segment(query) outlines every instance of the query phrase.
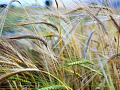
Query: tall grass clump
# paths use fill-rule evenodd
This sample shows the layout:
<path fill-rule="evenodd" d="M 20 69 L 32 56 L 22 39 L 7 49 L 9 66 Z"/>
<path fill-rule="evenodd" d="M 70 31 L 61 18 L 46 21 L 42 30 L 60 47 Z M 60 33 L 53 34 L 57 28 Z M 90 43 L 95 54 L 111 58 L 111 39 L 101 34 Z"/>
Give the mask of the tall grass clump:
<path fill-rule="evenodd" d="M 88 4 L 84 2 L 79 0 L 78 2 L 74 0 L 68 6 L 61 0 L 60 1 L 56 0 L 54 1 L 55 5 L 50 8 L 43 7 L 39 8 L 31 8 L 27 7 L 23 7 L 19 0 L 12 0 L 6 8 L 0 8 L 0 89 L 13 90 L 13 89 L 17 90 L 21 89 L 22 90 L 26 89 L 49 90 L 119 90 L 120 88 L 119 72 L 120 68 L 120 63 L 119 58 L 120 54 L 119 49 L 119 36 L 120 32 L 119 19 L 119 8 L 114 8 L 111 3 L 114 2 L 109 0 L 105 2 L 102 6 L 98 1 L 96 3 Z M 16 2 L 22 6 L 20 7 L 11 7 L 12 2 Z"/>

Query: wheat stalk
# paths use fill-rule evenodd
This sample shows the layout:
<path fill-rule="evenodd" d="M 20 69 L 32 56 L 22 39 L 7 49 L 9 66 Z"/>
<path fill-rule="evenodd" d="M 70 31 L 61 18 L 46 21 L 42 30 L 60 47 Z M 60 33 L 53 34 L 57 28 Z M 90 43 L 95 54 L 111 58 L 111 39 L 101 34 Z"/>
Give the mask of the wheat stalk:
<path fill-rule="evenodd" d="M 12 40 L 21 39 L 35 39 L 43 42 L 43 43 L 47 48 L 47 43 L 42 39 L 39 37 L 31 35 L 22 35 L 22 36 L 10 37 L 7 39 L 14 39 Z"/>

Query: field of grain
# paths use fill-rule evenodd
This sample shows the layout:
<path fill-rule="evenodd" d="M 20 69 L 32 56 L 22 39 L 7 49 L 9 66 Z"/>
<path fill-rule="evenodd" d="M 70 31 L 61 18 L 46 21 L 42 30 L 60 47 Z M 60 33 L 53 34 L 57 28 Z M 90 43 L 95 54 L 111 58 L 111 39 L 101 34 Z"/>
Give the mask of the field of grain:
<path fill-rule="evenodd" d="M 62 0 L 60 4 L 55 0 L 55 5 L 49 8 L 43 7 L 38 8 L 22 7 L 14 7 L 8 6 L 5 8 L 0 8 L 0 90 L 27 90 L 25 89 L 32 90 L 120 90 L 120 58 L 120 54 L 119 49 L 120 51 L 119 39 L 120 33 L 119 18 L 120 20 L 119 12 L 119 8 L 115 9 L 110 7 L 106 7 L 105 5 L 93 4 L 88 5 L 84 3 L 82 5 L 73 1 L 73 4 L 69 2 L 69 6 L 65 4 Z"/>

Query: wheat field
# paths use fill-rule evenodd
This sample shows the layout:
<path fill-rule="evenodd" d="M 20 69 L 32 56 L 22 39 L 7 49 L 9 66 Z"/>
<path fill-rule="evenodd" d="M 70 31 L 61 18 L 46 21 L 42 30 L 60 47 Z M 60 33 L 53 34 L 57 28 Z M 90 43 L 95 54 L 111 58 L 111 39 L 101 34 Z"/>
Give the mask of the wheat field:
<path fill-rule="evenodd" d="M 99 4 L 98 2 L 94 3 L 87 4 L 83 2 L 75 2 L 74 0 L 68 4 L 63 2 L 62 0 L 58 1 L 56 0 L 53 6 L 49 8 L 47 7 L 33 8 L 29 6 L 33 5 L 28 5 L 25 7 L 23 7 L 19 0 L 12 0 L 6 8 L 0 8 L 0 90 L 120 90 L 120 58 L 119 35 L 120 37 L 119 14 L 119 7 L 115 8 L 111 5 L 112 0 L 106 0 L 105 4 Z M 21 7 L 12 7 L 11 4 L 15 1 L 21 5 Z"/>

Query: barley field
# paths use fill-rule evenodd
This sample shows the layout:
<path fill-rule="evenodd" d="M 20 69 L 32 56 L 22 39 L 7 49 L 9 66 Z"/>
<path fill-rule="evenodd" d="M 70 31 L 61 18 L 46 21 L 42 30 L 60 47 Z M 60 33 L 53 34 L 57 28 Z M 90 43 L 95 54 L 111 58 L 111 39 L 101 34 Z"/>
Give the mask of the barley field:
<path fill-rule="evenodd" d="M 119 24 L 120 20 L 119 11 L 119 6 L 116 6 L 117 4 L 112 4 L 113 0 L 104 0 L 105 2 L 101 4 L 96 0 L 98 2 L 87 3 L 81 0 L 76 1 L 74 0 L 67 3 L 62 0 L 55 0 L 53 6 L 47 7 L 42 7 L 38 4 L 34 4 L 40 6 L 39 8 L 33 8 L 31 4 L 27 5 L 28 6 L 23 6 L 19 0 L 11 0 L 7 6 L 8 7 L 1 7 L 0 10 L 0 90 L 120 90 L 120 47 L 119 43 L 120 33 L 120 26 Z M 10 6 L 15 1 L 22 7 L 16 7 Z M 117 0 L 115 2 L 117 3 Z"/>

